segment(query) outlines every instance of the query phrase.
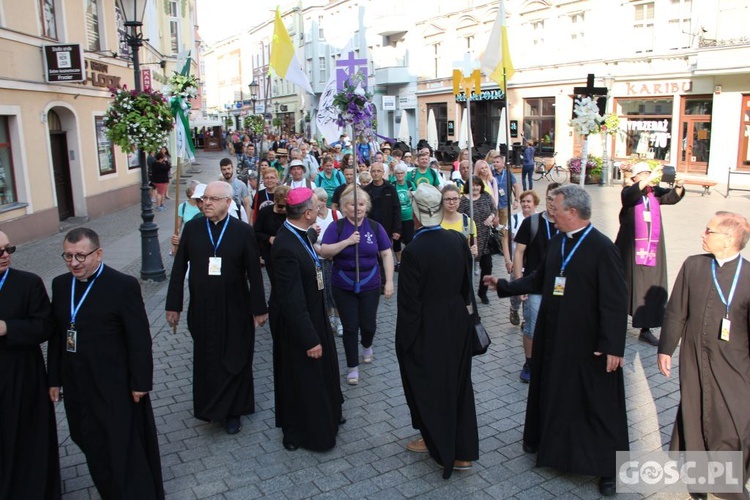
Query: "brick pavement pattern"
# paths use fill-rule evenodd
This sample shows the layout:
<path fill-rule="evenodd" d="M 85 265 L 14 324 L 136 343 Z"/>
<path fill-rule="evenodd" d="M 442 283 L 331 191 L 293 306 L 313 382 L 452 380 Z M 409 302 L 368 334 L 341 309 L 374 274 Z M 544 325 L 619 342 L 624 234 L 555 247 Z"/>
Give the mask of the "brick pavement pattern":
<path fill-rule="evenodd" d="M 371 365 L 360 365 L 360 385 L 348 387 L 342 374 L 346 423 L 340 430 L 336 447 L 328 453 L 288 452 L 282 447 L 282 432 L 274 427 L 271 338 L 268 326 L 258 329 L 254 365 L 257 413 L 243 418 L 244 427 L 238 435 L 228 436 L 220 425 L 204 423 L 192 417 L 192 345 L 183 316 L 175 336 L 165 322 L 164 309 L 167 282 L 142 284 L 153 340 L 154 362 L 154 386 L 151 394 L 160 441 L 165 491 L 169 499 L 322 498 L 395 498 L 418 497 L 441 498 L 598 498 L 596 478 L 561 473 L 551 469 L 534 467 L 536 456 L 523 453 L 521 443 L 528 386 L 517 379 L 524 361 L 520 329 L 508 322 L 509 300 L 491 298 L 491 305 L 479 305 L 481 317 L 494 342 L 486 355 L 474 358 L 473 375 L 480 435 L 480 457 L 469 472 L 458 471 L 448 480 L 442 480 L 440 468 L 426 455 L 407 452 L 404 445 L 415 436 L 405 402 L 394 349 L 396 299 L 382 300 L 378 314 L 378 330 L 374 343 L 375 360 Z M 637 340 L 637 330 L 628 330 L 625 375 L 631 449 L 653 450 L 669 442 L 679 397 L 677 378 L 665 379 L 656 368 L 656 349 Z M 732 194 L 729 200 L 717 193 L 701 198 L 699 190 L 691 189 L 679 205 L 664 208 L 670 286 L 686 256 L 701 252 L 699 235 L 712 213 L 724 209 L 748 213 L 750 195 Z M 140 269 L 140 205 L 85 223 L 101 235 L 105 263 L 137 277 Z M 70 438 L 61 403 L 57 407 L 64 499 L 98 499 L 82 454 Z M 60 255 L 63 233 L 20 246 L 13 258 L 14 267 L 38 273 L 49 287 L 53 277 L 66 271 Z M 587 187 L 594 200 L 592 223 L 613 239 L 617 233 L 620 188 Z M 175 201 L 167 201 L 168 211 L 156 214 L 164 264 L 168 274 L 171 267 L 168 241 L 173 223 Z M 219 177 L 218 161 L 227 154 L 197 152 L 202 172 L 193 176 L 203 182 Z M 493 274 L 505 277 L 504 264 L 496 257 Z M 339 366 L 345 367 L 343 348 L 339 340 Z M 536 188 L 543 193 L 544 182 Z"/>

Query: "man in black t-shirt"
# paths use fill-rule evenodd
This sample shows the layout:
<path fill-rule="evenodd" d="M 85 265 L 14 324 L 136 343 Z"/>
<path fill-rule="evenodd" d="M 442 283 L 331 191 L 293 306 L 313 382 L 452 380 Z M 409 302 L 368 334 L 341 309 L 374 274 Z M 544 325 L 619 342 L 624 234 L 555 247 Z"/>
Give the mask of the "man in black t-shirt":
<path fill-rule="evenodd" d="M 341 195 L 346 188 L 355 181 L 355 176 L 354 165 L 353 164 L 349 165 L 344 165 L 342 168 L 342 172 L 344 175 L 345 180 L 345 184 L 338 186 L 334 191 L 331 201 L 331 209 L 335 212 L 336 210 L 340 211 L 339 203 Z"/>
<path fill-rule="evenodd" d="M 558 233 L 553 219 L 547 210 L 524 219 L 514 239 L 515 245 L 513 260 L 513 274 L 515 279 L 531 274 L 538 266 L 544 262 L 549 240 Z M 522 327 L 523 337 L 523 346 L 526 359 L 519 377 L 522 382 L 529 383 L 533 336 L 542 296 L 541 289 L 532 294 L 528 294 L 523 301 L 523 309 L 524 323 Z M 551 202 L 550 192 L 560 186 L 558 183 L 550 183 L 546 192 L 546 204 Z"/>

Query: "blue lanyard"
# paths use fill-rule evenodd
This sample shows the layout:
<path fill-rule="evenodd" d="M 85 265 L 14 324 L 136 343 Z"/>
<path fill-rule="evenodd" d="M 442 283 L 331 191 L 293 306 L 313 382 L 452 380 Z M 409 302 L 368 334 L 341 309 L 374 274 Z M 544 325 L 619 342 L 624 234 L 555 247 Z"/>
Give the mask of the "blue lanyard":
<path fill-rule="evenodd" d="M 567 237 L 563 237 L 561 249 L 561 255 L 563 260 L 560 272 L 560 275 L 563 276 L 566 267 L 582 242 L 593 228 L 593 225 L 590 224 L 576 244 L 571 251 L 567 258 L 565 256 L 565 244 Z"/>
<path fill-rule="evenodd" d="M 442 226 L 438 225 L 438 226 L 420 228 L 414 236 L 413 239 L 415 239 L 419 236 L 425 233 L 442 229 Z"/>
<path fill-rule="evenodd" d="M 312 250 L 310 246 L 307 245 L 294 227 L 287 221 L 285 221 L 284 225 L 300 242 L 310 256 L 315 263 L 317 269 L 321 267 L 320 261 L 317 254 Z"/>
<path fill-rule="evenodd" d="M 77 279 L 74 277 L 72 278 L 71 289 L 71 303 L 70 307 L 71 315 L 71 327 L 74 327 L 77 314 L 80 308 L 87 297 L 93 285 L 96 280 L 101 274 L 103 270 L 104 265 L 101 263 L 99 269 L 94 278 L 89 282 L 88 286 L 76 307 L 74 300 L 75 291 L 75 287 Z"/>
<path fill-rule="evenodd" d="M 1 291 L 4 285 L 9 272 L 9 267 L 5 272 L 1 280 L 0 281 L 0 289 Z"/>
<path fill-rule="evenodd" d="M 224 226 L 216 243 L 215 244 L 210 226 L 209 218 L 206 218 L 206 223 L 209 237 L 212 245 L 214 249 L 214 257 L 215 257 L 228 225 L 229 215 L 227 215 Z"/>
<path fill-rule="evenodd" d="M 548 241 L 551 240 L 552 234 L 551 236 L 550 225 L 549 220 L 541 216 L 540 217 L 544 218 L 544 219 L 546 223 L 546 228 L 548 239 Z M 556 227 L 555 234 L 556 236 L 559 232 L 559 231 Z"/>
<path fill-rule="evenodd" d="M 729 316 L 729 310 L 731 302 L 732 302 L 736 287 L 739 278 L 742 265 L 742 257 L 738 256 L 739 260 L 731 288 L 728 297 L 728 301 L 725 297 L 718 282 L 716 275 L 716 261 L 712 259 L 712 274 L 715 286 L 722 302 L 726 308 L 726 316 L 727 320 Z"/>

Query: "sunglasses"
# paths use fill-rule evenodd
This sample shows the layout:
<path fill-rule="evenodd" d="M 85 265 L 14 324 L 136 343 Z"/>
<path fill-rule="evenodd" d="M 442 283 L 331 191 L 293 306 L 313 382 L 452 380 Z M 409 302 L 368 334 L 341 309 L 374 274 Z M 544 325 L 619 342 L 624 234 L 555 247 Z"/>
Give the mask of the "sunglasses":
<path fill-rule="evenodd" d="M 1 257 L 7 252 L 8 256 L 9 255 L 13 254 L 16 250 L 16 246 L 10 245 L 7 246 L 3 248 L 0 248 L 0 257 Z"/>

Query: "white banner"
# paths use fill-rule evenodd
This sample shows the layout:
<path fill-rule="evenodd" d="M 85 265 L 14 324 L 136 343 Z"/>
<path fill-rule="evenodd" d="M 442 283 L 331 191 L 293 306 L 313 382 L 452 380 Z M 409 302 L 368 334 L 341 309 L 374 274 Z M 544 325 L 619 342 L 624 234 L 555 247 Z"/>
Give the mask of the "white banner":
<path fill-rule="evenodd" d="M 336 123 L 338 115 L 338 110 L 333 104 L 333 100 L 337 92 L 336 85 L 336 77 L 335 72 L 332 72 L 332 77 L 326 85 L 319 102 L 319 109 L 316 118 L 316 125 L 319 133 L 329 144 L 338 140 L 341 130 Z"/>

